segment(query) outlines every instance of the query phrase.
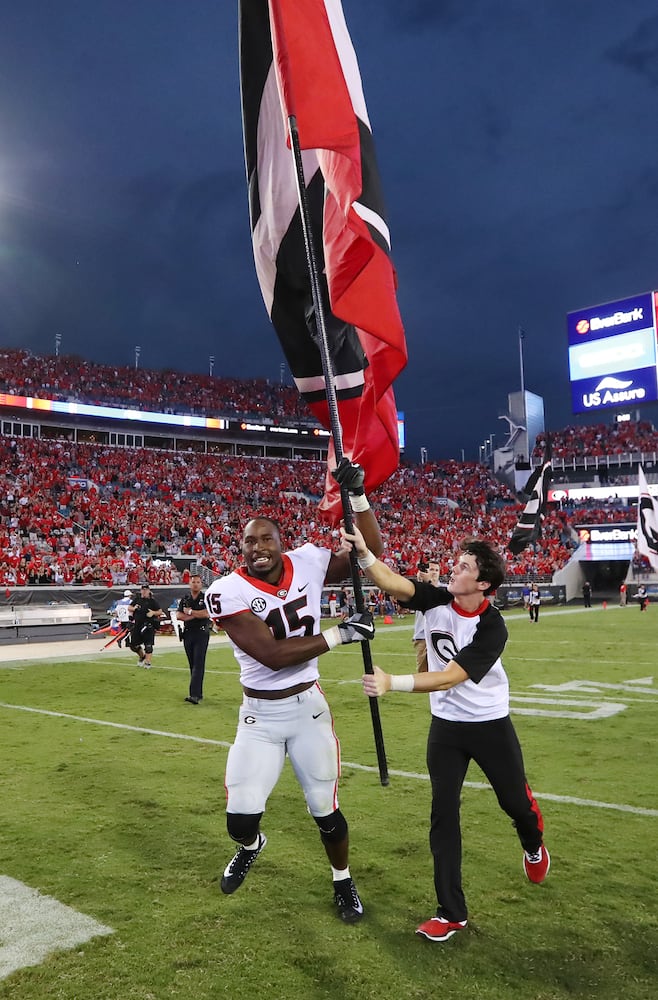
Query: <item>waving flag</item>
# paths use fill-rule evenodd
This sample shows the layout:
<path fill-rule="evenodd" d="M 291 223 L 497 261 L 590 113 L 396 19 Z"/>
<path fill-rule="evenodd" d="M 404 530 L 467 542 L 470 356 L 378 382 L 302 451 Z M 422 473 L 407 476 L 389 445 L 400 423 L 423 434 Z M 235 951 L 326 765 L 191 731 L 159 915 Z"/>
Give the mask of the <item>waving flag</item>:
<path fill-rule="evenodd" d="M 328 429 L 330 421 L 292 158 L 288 144 L 287 116 L 297 117 L 312 234 L 317 253 L 328 341 L 343 437 L 343 453 L 365 467 L 367 491 L 383 483 L 397 467 L 399 459 L 397 416 L 392 384 L 406 363 L 406 345 L 396 297 L 394 272 L 371 131 L 357 63 L 339 0 L 240 0 L 240 54 L 244 139 L 254 257 L 262 294 L 297 387 L 317 419 Z M 325 497 L 320 506 L 336 521 L 342 514 L 338 486 L 328 472 Z M 328 464 L 330 470 L 336 464 L 332 441 Z"/>
<path fill-rule="evenodd" d="M 638 512 L 636 545 L 639 553 L 646 556 L 654 570 L 658 572 L 658 511 L 654 500 L 650 492 L 642 466 L 638 466 Z"/>
<path fill-rule="evenodd" d="M 552 476 L 552 461 L 550 441 L 547 439 L 542 466 L 537 467 L 528 479 L 524 492 L 528 499 L 524 509 L 513 531 L 508 547 L 513 554 L 517 555 L 529 544 L 536 541 L 541 536 L 541 527 L 545 514 L 548 491 Z"/>

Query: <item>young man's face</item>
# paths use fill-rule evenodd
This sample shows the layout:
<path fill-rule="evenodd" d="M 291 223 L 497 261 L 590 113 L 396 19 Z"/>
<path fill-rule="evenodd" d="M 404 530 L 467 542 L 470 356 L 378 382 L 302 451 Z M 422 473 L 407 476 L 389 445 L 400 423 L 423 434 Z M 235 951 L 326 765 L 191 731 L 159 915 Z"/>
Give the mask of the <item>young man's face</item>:
<path fill-rule="evenodd" d="M 242 543 L 242 554 L 250 574 L 262 578 L 276 578 L 280 573 L 282 565 L 280 537 L 276 527 L 268 521 L 261 519 L 254 519 L 245 526 Z"/>
<path fill-rule="evenodd" d="M 201 591 L 202 587 L 202 582 L 200 576 L 195 575 L 190 578 L 190 589 L 192 597 L 197 597 Z"/>
<path fill-rule="evenodd" d="M 487 582 L 478 580 L 479 570 L 475 556 L 470 553 L 462 553 L 452 568 L 447 588 L 454 597 L 469 597 L 485 591 L 489 586 Z"/>

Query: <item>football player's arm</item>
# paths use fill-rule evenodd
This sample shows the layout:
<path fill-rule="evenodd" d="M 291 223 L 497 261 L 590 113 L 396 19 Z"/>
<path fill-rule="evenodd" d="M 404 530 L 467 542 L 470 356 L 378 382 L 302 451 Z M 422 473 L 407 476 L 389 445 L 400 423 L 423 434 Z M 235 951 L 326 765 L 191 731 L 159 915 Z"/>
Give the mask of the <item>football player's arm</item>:
<path fill-rule="evenodd" d="M 364 692 L 368 697 L 378 697 L 390 691 L 417 692 L 422 693 L 447 690 L 468 679 L 470 675 L 454 660 L 450 660 L 444 670 L 404 675 L 392 675 L 381 670 L 378 666 L 374 666 L 374 673 L 363 676 L 362 680 Z"/>
<path fill-rule="evenodd" d="M 372 551 L 358 525 L 355 525 L 354 533 L 348 533 L 341 528 L 342 539 L 348 550 L 346 554 L 349 559 L 349 551 L 353 546 L 356 550 L 359 565 L 373 582 L 382 590 L 388 593 L 397 600 L 409 601 L 415 595 L 415 586 L 411 580 L 398 574 L 376 557 L 377 553 Z"/>
<path fill-rule="evenodd" d="M 376 555 L 381 555 L 384 547 L 378 523 L 371 509 L 362 512 L 353 514 L 354 521 L 360 532 L 368 549 Z M 344 550 L 336 553 L 332 553 L 325 578 L 326 584 L 338 583 L 349 578 L 351 571 L 349 552 Z"/>
<path fill-rule="evenodd" d="M 343 456 L 337 468 L 331 471 L 334 478 L 340 486 L 343 496 L 347 493 L 352 510 L 354 522 L 362 533 L 370 550 L 376 555 L 383 553 L 383 542 L 377 521 L 371 509 L 364 490 L 365 470 L 358 464 Z M 349 551 L 344 550 L 332 555 L 325 580 L 326 583 L 334 583 L 342 581 L 350 575 L 351 569 Z"/>
<path fill-rule="evenodd" d="M 249 610 L 220 620 L 221 624 L 233 643 L 254 659 L 266 667 L 274 671 L 298 665 L 329 651 L 330 647 L 322 634 L 303 636 L 294 636 L 276 640 L 267 624 Z"/>

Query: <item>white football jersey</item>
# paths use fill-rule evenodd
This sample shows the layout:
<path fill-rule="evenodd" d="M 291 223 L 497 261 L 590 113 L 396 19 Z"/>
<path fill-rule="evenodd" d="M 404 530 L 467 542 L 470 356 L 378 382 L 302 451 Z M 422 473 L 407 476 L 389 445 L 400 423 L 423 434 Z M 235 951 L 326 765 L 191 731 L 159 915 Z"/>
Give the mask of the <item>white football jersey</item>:
<path fill-rule="evenodd" d="M 251 612 L 267 623 L 276 639 L 284 639 L 291 636 L 314 635 L 320 633 L 321 596 L 331 552 L 308 543 L 299 548 L 283 554 L 283 572 L 279 581 L 273 585 L 251 576 L 242 568 L 216 580 L 207 590 L 205 600 L 211 618 L 221 624 L 222 620 L 240 614 Z M 317 680 L 319 676 L 317 656 L 296 666 L 273 671 L 256 660 L 232 643 L 235 657 L 240 667 L 240 680 L 243 686 L 259 690 L 282 690 L 300 683 Z"/>

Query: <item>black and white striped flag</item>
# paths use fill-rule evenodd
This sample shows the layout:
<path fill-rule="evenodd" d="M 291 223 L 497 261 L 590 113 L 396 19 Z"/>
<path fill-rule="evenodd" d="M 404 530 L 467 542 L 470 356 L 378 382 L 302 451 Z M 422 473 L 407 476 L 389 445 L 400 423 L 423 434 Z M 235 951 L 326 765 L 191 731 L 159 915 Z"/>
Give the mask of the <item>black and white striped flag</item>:
<path fill-rule="evenodd" d="M 542 466 L 537 467 L 527 481 L 524 492 L 528 499 L 524 509 L 515 527 L 508 545 L 511 553 L 518 554 L 528 545 L 534 542 L 540 537 L 542 522 L 545 516 L 546 506 L 549 486 L 552 478 L 552 460 L 550 442 L 547 439 Z"/>
<path fill-rule="evenodd" d="M 654 570 L 658 572 L 658 511 L 654 500 L 650 492 L 642 466 L 638 466 L 638 510 L 636 546 L 639 553 L 646 556 Z"/>
<path fill-rule="evenodd" d="M 297 121 L 311 221 L 326 314 L 326 324 L 345 454 L 365 468 L 365 488 L 370 491 L 389 477 L 399 463 L 397 412 L 391 385 L 406 363 L 405 337 L 396 301 L 396 284 L 371 131 L 357 62 L 339 0 L 240 0 L 240 63 L 245 153 L 254 256 L 262 294 L 297 387 L 316 417 L 329 429 L 330 422 L 292 159 L 288 143 L 287 117 L 294 115 Z M 340 494 L 336 483 L 328 473 L 323 507 L 335 520 L 341 516 Z M 329 468 L 335 463 L 331 446 Z"/>

